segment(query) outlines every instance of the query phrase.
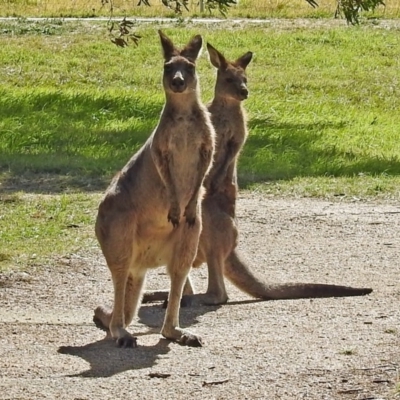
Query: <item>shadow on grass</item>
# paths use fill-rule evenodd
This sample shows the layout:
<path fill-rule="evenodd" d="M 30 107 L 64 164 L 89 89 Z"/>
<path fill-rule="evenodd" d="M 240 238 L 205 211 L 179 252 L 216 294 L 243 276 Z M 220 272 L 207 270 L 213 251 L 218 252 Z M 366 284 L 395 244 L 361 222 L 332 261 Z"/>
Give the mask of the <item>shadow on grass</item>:
<path fill-rule="evenodd" d="M 95 98 L 92 93 L 36 90 L 24 96 L 0 90 L 0 169 L 2 189 L 9 192 L 20 191 L 39 193 L 56 193 L 72 190 L 88 191 L 105 188 L 112 176 L 121 168 L 145 141 L 156 126 L 162 107 L 162 99 L 136 97 L 128 92 L 114 93 L 98 93 Z"/>
<path fill-rule="evenodd" d="M 0 91 L 0 181 L 3 191 L 10 192 L 22 191 L 36 193 L 61 193 L 67 191 L 81 191 L 104 190 L 113 175 L 121 168 L 146 140 L 156 125 L 162 108 L 162 98 L 137 96 L 127 91 L 118 93 L 108 92 L 91 93 L 37 89 L 23 95 L 8 91 Z M 253 118 L 249 123 L 250 135 L 241 155 L 239 167 L 239 180 L 242 188 L 252 183 L 280 179 L 287 180 L 303 176 L 353 176 L 359 174 L 382 174 L 395 175 L 400 174 L 400 162 L 398 157 L 391 159 L 384 156 L 361 157 L 353 149 L 345 150 L 340 146 L 328 142 L 330 137 L 346 130 L 346 123 L 319 122 L 307 124 L 276 123 L 270 120 Z"/>
<path fill-rule="evenodd" d="M 254 118 L 248 122 L 250 133 L 241 156 L 239 164 L 239 179 L 242 188 L 250 184 L 270 180 L 288 180 L 298 177 L 318 177 L 325 176 L 350 177 L 360 174 L 366 174 L 377 175 L 381 174 L 400 175 L 400 161 L 398 157 L 388 158 L 384 156 L 378 156 L 362 157 L 352 149 L 344 150 L 340 144 L 328 144 L 327 139 L 333 133 L 346 130 L 346 122 L 319 122 L 307 124 L 276 123 L 268 119 L 260 119 Z"/>

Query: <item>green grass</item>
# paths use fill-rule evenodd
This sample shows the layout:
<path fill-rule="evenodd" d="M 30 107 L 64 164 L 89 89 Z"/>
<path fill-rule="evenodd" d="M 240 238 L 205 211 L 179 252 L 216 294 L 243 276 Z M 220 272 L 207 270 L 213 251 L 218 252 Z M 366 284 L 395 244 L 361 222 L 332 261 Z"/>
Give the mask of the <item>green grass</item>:
<path fill-rule="evenodd" d="M 111 177 L 143 143 L 156 125 L 164 100 L 161 84 L 162 59 L 155 24 L 134 28 L 143 37 L 139 47 L 118 48 L 110 43 L 105 24 L 75 23 L 48 21 L 37 23 L 19 22 L 0 22 L 0 246 L 0 268 L 25 267 L 31 263 L 93 245 L 93 226 L 99 194 Z M 164 29 L 177 43 L 184 44 L 194 33 L 200 33 L 230 58 L 238 57 L 248 50 L 255 51 L 254 59 L 248 68 L 250 97 L 245 103 L 249 118 L 249 138 L 240 158 L 239 177 L 241 186 L 273 195 L 341 197 L 399 197 L 400 177 L 400 143 L 398 139 L 400 120 L 399 57 L 400 39 L 398 30 L 381 29 L 377 26 L 304 28 L 235 25 L 229 21 L 226 25 L 195 26 L 191 24 L 165 24 Z M 198 64 L 203 99 L 207 101 L 212 98 L 215 73 L 204 53 Z"/>
<path fill-rule="evenodd" d="M 215 27 L 210 29 L 181 27 L 167 30 L 181 44 L 197 31 L 203 33 L 208 40 L 233 58 L 250 49 L 256 54 L 249 68 L 251 98 L 245 102 L 249 113 L 249 138 L 240 160 L 240 177 L 242 184 L 315 177 L 396 176 L 400 173 L 398 130 L 400 101 L 398 72 L 400 64 L 398 54 L 399 39 L 398 32 L 367 28 L 356 28 L 275 30 L 258 27 L 246 28 L 237 34 Z M 91 30 L 84 25 L 72 25 L 70 30 L 61 24 L 59 34 L 33 33 L 1 36 L 0 65 L 4 77 L 0 89 L 0 156 L 4 179 L 12 179 L 25 172 L 67 174 L 71 177 L 110 177 L 145 140 L 155 126 L 164 101 L 160 83 L 161 56 L 155 28 L 137 28 L 143 38 L 140 47 L 116 48 L 106 39 L 104 25 Z M 212 98 L 214 73 L 206 57 L 201 57 L 199 65 L 204 101 Z"/>
<path fill-rule="evenodd" d="M 85 253 L 87 248 L 95 245 L 93 231 L 95 213 L 93 212 L 99 199 L 99 195 L 74 194 L 50 195 L 15 193 L 10 195 L 0 195 L 0 218 L 1 222 L 0 235 L 1 244 L 0 251 L 0 271 L 11 266 L 15 269 L 26 269 L 32 266 L 43 263 L 48 257 L 57 255 L 62 256 L 77 253 Z"/>

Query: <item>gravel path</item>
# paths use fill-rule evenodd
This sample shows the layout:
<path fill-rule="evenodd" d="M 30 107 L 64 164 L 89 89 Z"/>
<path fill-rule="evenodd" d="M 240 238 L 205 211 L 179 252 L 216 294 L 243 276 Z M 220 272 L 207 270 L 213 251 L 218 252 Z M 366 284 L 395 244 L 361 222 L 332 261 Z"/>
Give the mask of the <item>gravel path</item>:
<path fill-rule="evenodd" d="M 230 303 L 220 307 L 199 307 L 181 310 L 182 325 L 202 335 L 206 346 L 202 348 L 187 348 L 161 339 L 159 332 L 165 311 L 157 304 L 144 305 L 140 310 L 139 319 L 128 328 L 139 337 L 137 349 L 117 349 L 92 322 L 92 310 L 100 303 L 111 305 L 112 287 L 107 268 L 99 251 L 93 248 L 84 254 L 72 254 L 29 272 L 0 275 L 0 399 L 207 399 L 316 399 L 400 399 L 400 290 L 399 279 L 400 231 L 400 207 L 393 203 L 334 201 L 266 198 L 259 194 L 244 193 L 240 198 L 238 210 L 241 233 L 240 250 L 257 272 L 273 282 L 301 281 L 344 284 L 373 287 L 375 292 L 366 297 L 264 302 L 255 302 L 228 284 Z M 147 288 L 167 287 L 168 280 L 162 268 L 149 274 Z M 203 268 L 193 272 L 197 289 L 204 290 L 207 282 L 206 272 Z"/>

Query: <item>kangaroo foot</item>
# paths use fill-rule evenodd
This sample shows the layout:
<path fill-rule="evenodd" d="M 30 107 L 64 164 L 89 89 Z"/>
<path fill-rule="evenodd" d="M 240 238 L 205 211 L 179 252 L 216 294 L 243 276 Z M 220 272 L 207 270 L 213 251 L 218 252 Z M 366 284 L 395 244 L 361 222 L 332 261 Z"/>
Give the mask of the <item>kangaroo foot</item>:
<path fill-rule="evenodd" d="M 226 304 L 229 298 L 225 295 L 218 295 L 211 293 L 205 293 L 203 294 L 184 295 L 181 299 L 181 307 L 183 302 L 186 307 L 195 306 L 204 306 L 219 305 Z"/>
<path fill-rule="evenodd" d="M 99 319 L 94 315 L 93 317 L 93 321 L 96 327 L 101 330 L 107 332 L 109 332 L 109 329 L 103 325 L 102 321 Z"/>
<path fill-rule="evenodd" d="M 118 347 L 125 348 L 134 348 L 138 347 L 137 342 L 137 338 L 129 333 L 124 329 L 118 329 L 112 334 L 110 330 L 110 324 L 113 312 L 101 306 L 100 306 L 95 309 L 93 318 L 93 322 L 95 323 L 96 327 L 106 332 L 107 334 L 107 338 L 115 340 L 115 337 L 117 337 L 116 342 Z"/>
<path fill-rule="evenodd" d="M 228 300 L 227 295 L 218 295 L 211 293 L 206 293 L 202 294 L 183 295 L 179 306 L 184 307 L 197 306 L 212 305 L 219 305 L 226 304 Z M 162 308 L 167 308 L 168 302 L 169 291 L 146 292 L 143 297 L 142 303 L 147 303 L 154 302 L 163 301 Z"/>
<path fill-rule="evenodd" d="M 175 341 L 180 344 L 185 346 L 196 347 L 203 347 L 203 342 L 200 336 L 194 334 L 188 331 L 183 330 L 179 328 L 175 328 L 170 330 L 163 329 L 161 333 L 167 339 Z"/>
<path fill-rule="evenodd" d="M 135 337 L 132 335 L 128 333 L 123 336 L 119 338 L 118 338 L 116 342 L 118 347 L 123 348 L 134 348 L 138 347 L 137 342 L 137 337 Z"/>
<path fill-rule="evenodd" d="M 96 327 L 104 331 L 109 332 L 109 327 L 112 315 L 111 311 L 101 306 L 98 306 L 95 310 L 94 312 L 93 321 L 95 323 Z"/>
<path fill-rule="evenodd" d="M 156 292 L 146 291 L 144 294 L 142 299 L 142 303 L 147 303 L 161 301 L 167 301 L 169 295 L 169 291 L 167 290 L 163 290 L 161 291 L 154 291 Z"/>
<path fill-rule="evenodd" d="M 198 294 L 186 295 L 182 296 L 180 303 L 181 308 L 189 307 L 204 306 L 209 306 L 226 304 L 228 300 L 228 296 L 221 296 L 213 294 L 206 293 L 204 294 Z M 162 308 L 166 309 L 168 305 L 168 298 L 162 303 Z"/>
<path fill-rule="evenodd" d="M 189 332 L 187 332 L 183 334 L 177 342 L 182 345 L 186 346 L 195 347 L 202 347 L 203 345 L 203 343 L 202 338 Z"/>
<path fill-rule="evenodd" d="M 170 291 L 166 290 L 165 291 L 161 291 L 151 292 L 148 291 L 144 293 L 142 300 L 142 304 L 154 302 L 163 301 L 162 308 L 167 308 L 168 302 L 169 292 Z M 181 307 L 187 307 L 191 305 L 190 300 L 186 300 L 186 295 L 182 297 L 180 304 Z"/>
<path fill-rule="evenodd" d="M 189 300 L 186 299 L 186 296 L 181 297 L 180 306 L 182 308 L 188 307 L 192 305 Z M 164 309 L 166 309 L 168 305 L 168 299 L 167 299 L 163 302 L 162 307 Z"/>

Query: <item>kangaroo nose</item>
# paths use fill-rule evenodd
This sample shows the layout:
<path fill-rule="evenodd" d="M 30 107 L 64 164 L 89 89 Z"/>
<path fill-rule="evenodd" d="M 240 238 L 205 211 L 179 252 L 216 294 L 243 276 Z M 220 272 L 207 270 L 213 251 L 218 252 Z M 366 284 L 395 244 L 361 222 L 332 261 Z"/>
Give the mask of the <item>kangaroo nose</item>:
<path fill-rule="evenodd" d="M 180 92 L 184 90 L 185 86 L 185 81 L 183 78 L 182 74 L 178 73 L 173 77 L 171 84 L 173 89 L 174 90 Z"/>
<path fill-rule="evenodd" d="M 177 77 L 172 80 L 172 85 L 175 87 L 180 87 L 184 85 L 184 79 L 181 77 Z"/>
<path fill-rule="evenodd" d="M 248 96 L 248 89 L 246 87 L 242 87 L 240 90 L 240 93 L 243 98 L 247 98 Z"/>

